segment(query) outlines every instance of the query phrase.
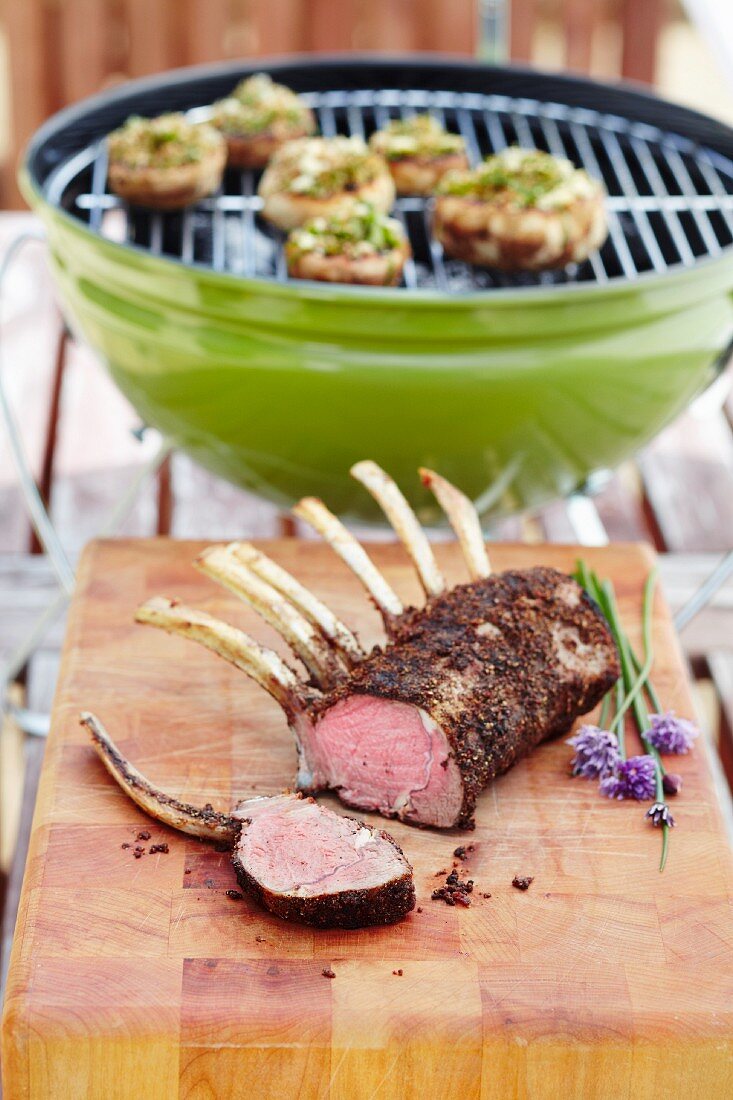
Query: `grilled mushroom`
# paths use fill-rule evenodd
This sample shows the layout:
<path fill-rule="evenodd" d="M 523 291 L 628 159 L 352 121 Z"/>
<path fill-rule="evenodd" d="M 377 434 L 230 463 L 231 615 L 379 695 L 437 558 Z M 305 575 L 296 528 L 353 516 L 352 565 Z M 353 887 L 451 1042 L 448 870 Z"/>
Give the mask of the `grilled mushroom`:
<path fill-rule="evenodd" d="M 210 195 L 220 186 L 226 159 L 226 146 L 220 134 L 208 124 L 192 124 L 181 114 L 172 113 L 149 119 L 133 116 L 107 137 L 108 159 L 108 182 L 111 190 L 132 204 L 163 210 L 180 209 Z"/>
<path fill-rule="evenodd" d="M 327 218 L 321 217 L 310 220 L 302 227 L 292 230 L 286 243 L 285 252 L 289 274 L 295 278 L 343 283 L 392 286 L 399 283 L 406 259 L 411 255 L 410 245 L 400 222 L 379 213 L 368 203 L 358 203 L 350 211 Z"/>
<path fill-rule="evenodd" d="M 432 116 L 425 114 L 417 114 L 404 119 L 393 120 L 382 129 L 375 132 L 370 139 L 370 147 L 387 160 L 398 194 L 430 195 L 444 175 L 451 170 L 467 169 L 469 165 L 462 136 L 449 132 Z"/>
<path fill-rule="evenodd" d="M 392 206 L 395 196 L 394 185 L 385 161 L 357 137 L 336 136 L 332 138 L 312 137 L 288 142 L 275 153 L 260 182 L 259 194 L 263 200 L 262 215 L 282 230 L 291 230 L 316 217 L 330 217 L 351 211 L 358 202 L 367 201 L 379 212 L 386 213 Z"/>
<path fill-rule="evenodd" d="M 552 269 L 584 260 L 606 240 L 607 228 L 603 185 L 569 161 L 540 151 L 512 147 L 487 158 L 477 169 L 447 174 L 438 186 L 433 225 L 435 235 L 448 255 L 469 262 L 508 271 Z"/>
<path fill-rule="evenodd" d="M 287 141 L 312 134 L 316 127 L 314 114 L 292 89 L 274 82 L 266 73 L 258 73 L 240 82 L 230 95 L 214 104 L 211 122 L 223 135 L 227 143 L 228 163 L 233 166 L 257 168 L 265 166 L 277 149 Z"/>
<path fill-rule="evenodd" d="M 186 804 L 155 788 L 122 754 L 95 715 L 85 712 L 80 721 L 88 728 L 97 754 L 115 781 L 148 815 L 186 834 L 233 845 L 232 861 L 241 887 L 278 917 L 321 927 L 353 928 L 394 923 L 415 908 L 415 893 L 411 866 L 394 840 L 386 833 L 360 821 L 336 813 L 301 795 L 288 792 L 281 795 L 258 797 L 240 802 L 230 814 Z"/>

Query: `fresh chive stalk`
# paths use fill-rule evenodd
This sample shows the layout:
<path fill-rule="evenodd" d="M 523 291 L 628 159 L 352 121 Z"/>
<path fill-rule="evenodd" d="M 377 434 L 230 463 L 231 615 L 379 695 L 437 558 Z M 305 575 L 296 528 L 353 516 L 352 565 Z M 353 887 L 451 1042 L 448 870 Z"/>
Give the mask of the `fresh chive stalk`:
<path fill-rule="evenodd" d="M 583 560 L 577 562 L 575 578 L 597 604 L 607 621 L 617 646 L 622 672 L 615 686 L 615 715 L 609 730 L 616 734 L 621 760 L 626 759 L 625 733 L 625 720 L 628 710 L 632 713 L 641 740 L 646 752 L 654 758 L 656 801 L 666 806 L 663 786 L 664 768 L 659 752 L 644 736 L 651 724 L 645 694 L 657 712 L 662 713 L 659 699 L 650 679 L 654 659 L 652 637 L 652 606 L 657 577 L 656 566 L 650 573 L 645 582 L 642 615 L 642 629 L 644 656 L 643 662 L 637 657 L 623 628 L 613 584 L 608 579 L 602 582 Z M 663 871 L 667 860 L 669 837 L 669 825 L 662 823 L 662 850 L 659 870 Z M 603 701 L 600 723 L 603 728 L 610 709 L 611 691 Z"/>
<path fill-rule="evenodd" d="M 662 714 L 662 704 L 651 680 L 648 678 L 644 684 L 644 690 L 647 695 L 655 713 Z M 632 651 L 632 659 L 637 673 L 641 673 L 642 663 L 638 656 Z"/>
<path fill-rule="evenodd" d="M 625 725 L 623 722 L 620 727 L 615 731 L 621 760 L 626 760 L 625 732 Z M 615 685 L 615 711 L 618 711 L 623 702 L 624 694 L 624 686 L 623 677 L 619 677 Z"/>
<path fill-rule="evenodd" d="M 634 705 L 641 694 L 643 707 L 643 690 L 648 681 L 653 662 L 653 654 L 651 634 L 651 610 L 658 569 L 655 567 L 648 576 L 644 587 L 643 610 L 643 639 L 645 660 L 641 668 L 637 668 L 637 659 L 626 637 L 626 645 L 632 671 L 636 671 L 637 675 L 621 707 L 617 710 L 611 730 L 616 733 L 616 728 L 622 721 L 629 707 Z M 648 714 L 646 714 L 647 725 L 642 728 L 648 728 Z M 613 602 L 615 606 L 615 596 Z"/>

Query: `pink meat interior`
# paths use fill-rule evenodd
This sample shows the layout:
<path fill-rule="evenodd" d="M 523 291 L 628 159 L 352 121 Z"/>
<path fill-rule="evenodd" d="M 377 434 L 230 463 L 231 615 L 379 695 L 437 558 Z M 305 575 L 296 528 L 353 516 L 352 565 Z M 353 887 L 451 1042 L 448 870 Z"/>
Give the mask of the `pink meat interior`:
<path fill-rule="evenodd" d="M 308 753 L 315 771 L 327 776 L 328 786 L 337 790 L 344 801 L 359 808 L 439 827 L 455 824 L 462 802 L 462 787 L 459 770 L 451 755 L 445 734 L 426 712 L 413 705 L 366 695 L 353 695 L 337 703 L 322 716 L 309 736 Z"/>
<path fill-rule="evenodd" d="M 245 826 L 236 847 L 236 854 L 245 868 L 260 884 L 270 891 L 300 897 L 312 897 L 348 890 L 369 889 L 383 885 L 405 874 L 408 869 L 406 861 L 394 844 L 357 821 L 340 815 L 310 800 L 288 795 L 242 803 L 235 816 L 249 819 L 251 823 Z"/>

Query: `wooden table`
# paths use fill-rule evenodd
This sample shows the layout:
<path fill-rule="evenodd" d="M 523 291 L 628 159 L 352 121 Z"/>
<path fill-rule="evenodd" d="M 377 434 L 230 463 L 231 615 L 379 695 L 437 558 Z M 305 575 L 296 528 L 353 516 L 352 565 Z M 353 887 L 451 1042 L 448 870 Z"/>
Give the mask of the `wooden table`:
<path fill-rule="evenodd" d="M 447 867 L 460 836 L 394 824 L 392 830 L 414 864 L 420 909 L 397 927 L 357 932 L 315 931 L 283 923 L 252 903 L 227 897 L 235 882 L 227 855 L 156 825 L 153 839 L 168 841 L 171 853 L 134 860 L 122 846 L 150 823 L 103 772 L 77 719 L 80 708 L 97 710 L 128 755 L 162 787 L 188 800 L 225 806 L 239 796 L 276 791 L 293 780 L 294 750 L 281 716 L 268 697 L 229 666 L 190 644 L 133 624 L 131 610 L 151 593 L 166 592 L 229 619 L 268 643 L 272 635 L 250 611 L 190 567 L 200 544 L 160 541 L 95 543 L 81 562 L 35 818 L 6 1006 L 3 1054 L 7 1093 L 15 1098 L 233 1097 L 251 1095 L 345 1098 L 434 1096 L 628 1098 L 674 1096 L 704 1100 L 733 1092 L 733 871 L 704 746 L 675 764 L 684 777 L 667 870 L 658 874 L 660 835 L 644 822 L 641 806 L 603 801 L 594 785 L 568 778 L 569 749 L 562 741 L 544 746 L 489 789 L 480 800 L 470 866 L 478 884 L 470 910 L 452 909 L 430 898 L 438 869 Z M 593 549 L 501 545 L 492 550 L 496 569 L 544 562 L 568 570 L 581 552 L 592 566 L 615 581 L 625 622 L 638 640 L 641 590 L 651 557 L 633 545 Z M 367 645 L 381 636 L 376 615 L 350 573 L 320 544 L 286 540 L 265 547 L 356 628 Z M 692 706 L 678 646 L 661 598 L 654 613 L 655 682 L 666 704 L 686 715 Z M 409 600 L 418 599 L 416 580 L 401 548 L 375 545 L 372 553 L 392 585 Z M 437 548 L 449 581 L 465 579 L 455 545 Z M 526 894 L 510 886 L 515 874 L 535 876 Z"/>

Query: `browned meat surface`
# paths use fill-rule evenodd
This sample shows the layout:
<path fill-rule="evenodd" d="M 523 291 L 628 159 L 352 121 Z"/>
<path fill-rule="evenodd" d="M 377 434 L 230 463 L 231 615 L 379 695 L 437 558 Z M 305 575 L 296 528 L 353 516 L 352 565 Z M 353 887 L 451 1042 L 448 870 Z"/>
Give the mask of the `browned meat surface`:
<path fill-rule="evenodd" d="M 619 663 L 613 639 L 603 616 L 572 577 L 546 567 L 493 575 L 476 508 L 462 492 L 432 470 L 420 469 L 421 480 L 433 491 L 455 530 L 471 580 L 449 590 L 424 531 L 396 483 L 375 462 L 357 462 L 351 471 L 379 503 L 410 556 L 427 599 L 423 608 L 407 608 L 355 538 L 319 499 L 305 497 L 293 511 L 317 530 L 361 582 L 382 616 L 388 643 L 367 655 L 347 626 L 286 572 L 251 547 L 237 543 L 209 550 L 198 558 L 199 568 L 250 604 L 286 640 L 307 671 L 307 679 L 298 676 L 272 651 L 225 623 L 171 600 L 155 597 L 138 609 L 137 619 L 196 640 L 245 671 L 281 704 L 298 750 L 297 788 L 305 792 L 333 789 L 345 804 L 417 824 L 436 827 L 471 826 L 478 792 L 542 741 L 568 730 L 575 719 L 592 709 L 619 677 Z"/>
<path fill-rule="evenodd" d="M 393 704 L 381 724 L 390 729 L 392 742 L 385 762 L 395 770 L 401 753 L 416 762 L 421 752 L 410 707 L 429 717 L 444 737 L 446 750 L 441 756 L 433 749 L 428 786 L 434 794 L 434 803 L 414 805 L 421 772 L 414 772 L 415 788 L 399 792 L 405 804 L 395 804 L 387 777 L 382 775 L 383 800 L 376 808 L 426 824 L 469 824 L 479 791 L 539 743 L 568 730 L 576 718 L 594 707 L 620 674 L 616 649 L 604 619 L 580 587 L 570 577 L 549 568 L 499 574 L 454 588 L 428 600 L 424 609 L 409 609 L 396 621 L 390 645 L 375 651 L 351 672 L 347 680 L 315 705 L 313 745 L 317 776 L 320 767 L 338 790 L 340 772 L 348 802 L 363 806 L 366 793 L 354 778 L 367 768 L 372 791 L 379 782 L 368 763 L 362 765 L 358 746 L 369 736 L 354 717 L 354 699 L 360 696 Z M 365 723 L 376 723 L 378 708 L 371 704 L 365 711 Z M 400 726 L 411 726 L 400 739 Z M 325 760 L 320 741 L 328 751 Z"/>

